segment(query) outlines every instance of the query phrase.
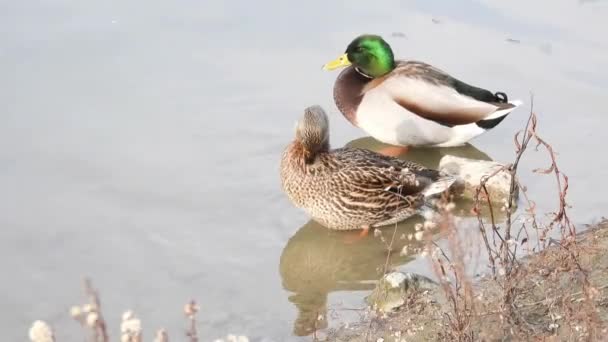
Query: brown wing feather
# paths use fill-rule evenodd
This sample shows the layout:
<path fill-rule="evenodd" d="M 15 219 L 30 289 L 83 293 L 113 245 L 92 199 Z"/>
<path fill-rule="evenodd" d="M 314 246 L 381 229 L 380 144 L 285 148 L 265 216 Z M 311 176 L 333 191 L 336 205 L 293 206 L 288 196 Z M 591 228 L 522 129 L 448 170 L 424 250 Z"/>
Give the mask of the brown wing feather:
<path fill-rule="evenodd" d="M 435 170 L 429 169 L 419 164 L 413 162 L 385 156 L 379 154 L 365 149 L 347 148 L 335 150 L 331 152 L 332 157 L 339 164 L 336 169 L 339 169 L 339 177 L 345 176 L 349 183 L 364 191 L 372 191 L 377 190 L 407 196 L 417 195 L 431 183 L 440 177 L 440 172 Z"/>

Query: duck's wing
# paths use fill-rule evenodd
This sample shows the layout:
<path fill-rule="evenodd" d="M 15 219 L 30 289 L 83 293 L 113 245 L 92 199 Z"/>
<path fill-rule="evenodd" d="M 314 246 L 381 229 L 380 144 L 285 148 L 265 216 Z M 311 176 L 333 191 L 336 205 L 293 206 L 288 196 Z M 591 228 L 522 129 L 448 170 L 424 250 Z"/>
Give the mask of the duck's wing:
<path fill-rule="evenodd" d="M 381 155 L 365 149 L 345 148 L 331 151 L 332 160 L 335 164 L 335 171 L 332 176 L 336 178 L 355 197 L 359 197 L 364 200 L 372 200 L 368 196 L 373 193 L 386 200 L 395 200 L 399 201 L 405 197 L 412 196 L 420 196 L 430 185 L 439 180 L 443 176 L 439 171 L 426 168 L 419 164 Z M 384 195 L 377 195 L 384 192 Z M 394 195 L 398 195 L 396 199 Z"/>
<path fill-rule="evenodd" d="M 369 84 L 367 91 L 374 87 L 378 87 L 389 94 L 395 102 L 410 112 L 424 118 L 446 126 L 455 126 L 496 119 L 501 119 L 521 103 L 518 101 L 508 102 L 507 96 L 503 93 L 494 94 L 487 90 L 467 84 L 426 63 L 411 61 L 400 61 L 394 71 L 387 76 Z"/>

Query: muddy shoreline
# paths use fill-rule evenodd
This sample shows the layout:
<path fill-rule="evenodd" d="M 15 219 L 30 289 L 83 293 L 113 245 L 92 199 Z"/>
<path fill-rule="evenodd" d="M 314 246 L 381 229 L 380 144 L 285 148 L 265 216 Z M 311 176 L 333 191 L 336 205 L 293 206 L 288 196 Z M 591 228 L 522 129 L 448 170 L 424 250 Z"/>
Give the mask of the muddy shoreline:
<path fill-rule="evenodd" d="M 495 280 L 488 274 L 472 279 L 473 297 L 469 311 L 459 313 L 469 315 L 466 319 L 468 335 L 458 337 L 464 340 L 487 341 L 510 340 L 546 340 L 555 341 L 588 340 L 601 340 L 606 333 L 606 323 L 608 319 L 608 253 L 608 219 L 591 226 L 577 236 L 576 242 L 565 248 L 559 244 L 554 244 L 539 253 L 528 256 L 521 260 L 517 277 L 513 279 L 511 311 L 507 318 L 503 305 L 504 295 L 502 278 Z M 318 340 L 335 341 L 419 341 L 454 340 L 454 319 L 455 313 L 443 288 L 437 287 L 413 292 L 408 294 L 404 305 L 395 311 L 388 313 L 378 313 L 368 309 L 363 313 L 361 321 L 342 325 L 316 337 Z"/>

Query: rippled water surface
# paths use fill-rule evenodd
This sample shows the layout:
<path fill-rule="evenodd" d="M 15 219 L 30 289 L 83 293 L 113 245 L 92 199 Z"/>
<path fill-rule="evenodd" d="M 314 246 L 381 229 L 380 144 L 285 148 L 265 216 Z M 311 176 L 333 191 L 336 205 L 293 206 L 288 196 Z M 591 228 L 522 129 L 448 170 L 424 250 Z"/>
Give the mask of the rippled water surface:
<path fill-rule="evenodd" d="M 148 339 L 155 328 L 165 326 L 177 340 L 185 326 L 180 308 L 190 297 L 200 300 L 200 332 L 204 341 L 230 333 L 248 334 L 253 340 L 296 341 L 314 329 L 337 323 L 331 308 L 360 307 L 387 259 L 385 249 L 378 239 L 369 238 L 356 245 L 344 245 L 341 235 L 318 226 L 290 204 L 279 189 L 278 164 L 283 146 L 292 138 L 294 123 L 307 105 L 320 104 L 330 112 L 332 142 L 335 147 L 366 136 L 343 119 L 332 102 L 332 87 L 337 73 L 321 72 L 321 65 L 339 55 L 354 36 L 364 32 L 382 34 L 392 45 L 397 57 L 427 61 L 466 81 L 522 99 L 527 103 L 492 131 L 459 152 L 504 162 L 514 158 L 512 134 L 524 125 L 529 109 L 529 93 L 534 92 L 540 133 L 555 146 L 562 170 L 570 177 L 572 214 L 577 223 L 591 222 L 606 214 L 607 168 L 605 123 L 608 80 L 607 1 L 548 0 L 531 2 L 521 0 L 342 2 L 312 1 L 295 4 L 278 1 L 91 1 L 0 1 L 0 258 L 4 275 L 0 285 L 0 323 L 6 341 L 24 340 L 30 321 L 44 318 L 57 328 L 59 340 L 78 340 L 82 334 L 66 313 L 70 305 L 81 302 L 80 279 L 89 274 L 101 292 L 105 313 L 115 334 L 122 309 L 133 308 L 143 320 Z M 522 178 L 541 210 L 550 210 L 557 203 L 551 178 L 534 176 L 530 170 L 548 165 L 543 154 L 531 152 L 522 163 Z M 388 262 L 407 271 L 429 274 L 427 261 L 395 254 Z M 414 151 L 412 157 L 433 166 L 441 152 Z M 416 219 L 399 226 L 399 235 L 411 232 Z M 364 138 L 353 143 L 372 148 L 378 144 Z M 354 312 L 342 311 L 339 319 L 356 319 Z M 316 321 L 319 312 L 327 318 Z"/>

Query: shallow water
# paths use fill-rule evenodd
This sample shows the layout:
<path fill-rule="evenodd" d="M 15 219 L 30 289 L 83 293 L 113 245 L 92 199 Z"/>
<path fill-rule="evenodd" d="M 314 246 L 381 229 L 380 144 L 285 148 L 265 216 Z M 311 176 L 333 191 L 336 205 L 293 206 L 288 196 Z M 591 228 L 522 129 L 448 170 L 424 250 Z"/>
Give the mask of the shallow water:
<path fill-rule="evenodd" d="M 534 91 L 541 135 L 557 149 L 560 167 L 570 178 L 570 201 L 575 222 L 586 223 L 600 218 L 606 207 L 605 103 L 608 80 L 607 1 L 548 1 L 389 1 L 381 6 L 362 1 L 343 3 L 309 2 L 296 5 L 275 1 L 242 2 L 230 1 L 181 2 L 117 1 L 90 3 L 62 0 L 51 2 L 0 2 L 0 104 L 0 226 L 0 268 L 6 271 L 0 286 L 0 320 L 6 340 L 23 340 L 31 321 L 44 318 L 57 328 L 59 340 L 77 340 L 82 334 L 66 313 L 70 305 L 81 302 L 80 278 L 88 274 L 100 290 L 107 318 L 116 334 L 121 310 L 133 308 L 143 320 L 147 336 L 163 325 L 178 339 L 185 325 L 180 308 L 190 297 L 200 300 L 200 330 L 204 341 L 230 333 L 248 334 L 254 340 L 278 341 L 297 340 L 313 326 L 336 324 L 331 307 L 359 308 L 387 258 L 382 243 L 370 238 L 356 248 L 342 244 L 340 234 L 321 229 L 288 203 L 279 188 L 278 163 L 283 146 L 292 138 L 294 123 L 306 105 L 320 104 L 330 112 L 332 144 L 337 147 L 365 135 L 340 116 L 330 97 L 336 73 L 321 72 L 320 65 L 340 54 L 353 37 L 365 31 L 385 35 L 399 57 L 425 60 L 464 80 L 529 102 L 529 93 Z M 473 141 L 474 146 L 491 159 L 506 162 L 514 158 L 512 135 L 525 124 L 528 106 L 515 112 L 490 133 Z M 523 161 L 521 175 L 542 213 L 557 204 L 552 179 L 531 174 L 532 169 L 548 165 L 544 154 L 531 152 Z M 426 261 L 395 255 L 389 262 L 405 270 L 428 273 Z M 315 313 L 327 311 L 326 319 L 313 324 Z M 417 151 L 417 158 L 434 158 L 432 152 Z M 412 229 L 412 221 L 398 227 L 400 234 Z M 357 318 L 348 310 L 339 313 L 341 319 Z"/>

